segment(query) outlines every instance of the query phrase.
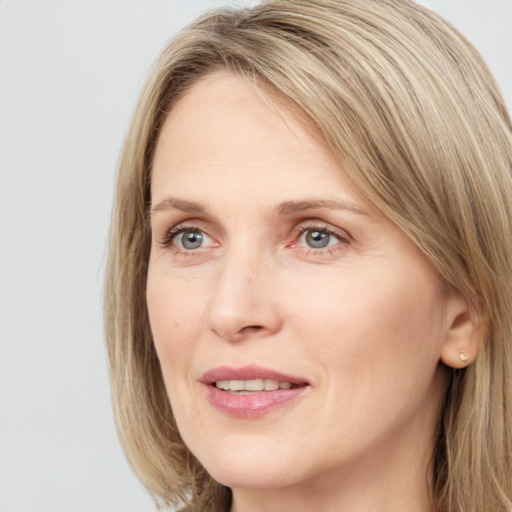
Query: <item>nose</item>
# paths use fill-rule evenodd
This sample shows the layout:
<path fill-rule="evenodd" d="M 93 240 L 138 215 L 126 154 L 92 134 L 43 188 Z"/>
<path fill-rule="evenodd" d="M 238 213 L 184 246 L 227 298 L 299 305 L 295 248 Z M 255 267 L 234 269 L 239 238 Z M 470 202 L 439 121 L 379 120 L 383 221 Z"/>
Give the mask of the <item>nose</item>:
<path fill-rule="evenodd" d="M 276 295 L 271 276 L 276 273 L 270 270 L 271 265 L 258 256 L 250 257 L 246 251 L 240 251 L 224 258 L 220 266 L 215 288 L 208 310 L 208 317 L 209 327 L 216 335 L 229 342 L 237 342 L 247 338 L 261 338 L 270 336 L 279 331 L 282 325 L 282 317 L 279 306 L 276 302 Z"/>

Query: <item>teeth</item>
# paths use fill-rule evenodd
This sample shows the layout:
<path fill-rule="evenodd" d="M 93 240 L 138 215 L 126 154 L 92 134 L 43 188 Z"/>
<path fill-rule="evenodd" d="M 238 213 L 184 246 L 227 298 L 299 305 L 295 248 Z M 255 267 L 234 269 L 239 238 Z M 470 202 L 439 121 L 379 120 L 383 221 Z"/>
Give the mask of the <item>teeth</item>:
<path fill-rule="evenodd" d="M 266 379 L 254 379 L 252 380 L 220 380 L 215 382 L 215 386 L 220 389 L 227 391 L 236 392 L 250 391 L 254 392 L 263 391 L 272 391 L 280 389 L 285 390 L 292 388 L 292 384 L 288 382 L 280 382 L 276 380 Z"/>
<path fill-rule="evenodd" d="M 244 389 L 244 381 L 240 380 L 231 380 L 233 381 L 229 381 L 230 389 L 233 391 L 243 391 Z"/>
<path fill-rule="evenodd" d="M 279 389 L 279 383 L 278 381 L 270 380 L 265 380 L 264 383 L 265 387 L 265 391 L 271 391 Z"/>
<path fill-rule="evenodd" d="M 253 379 L 255 380 L 250 380 L 244 381 L 244 390 L 249 391 L 261 391 L 265 388 L 263 379 Z"/>

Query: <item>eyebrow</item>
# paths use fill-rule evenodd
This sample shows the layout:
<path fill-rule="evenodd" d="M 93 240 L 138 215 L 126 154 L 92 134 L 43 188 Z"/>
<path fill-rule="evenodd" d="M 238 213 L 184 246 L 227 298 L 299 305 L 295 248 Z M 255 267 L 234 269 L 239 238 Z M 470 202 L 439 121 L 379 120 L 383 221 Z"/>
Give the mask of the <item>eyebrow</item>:
<path fill-rule="evenodd" d="M 207 214 L 207 208 L 200 204 L 196 202 L 169 197 L 152 206 L 151 207 L 151 215 L 158 212 L 167 210 L 172 209 L 176 209 L 188 213 L 203 214 Z"/>
<path fill-rule="evenodd" d="M 279 215 L 290 215 L 316 209 L 329 209 L 346 210 L 356 214 L 368 216 L 369 214 L 354 203 L 343 200 L 332 200 L 310 199 L 312 200 L 290 201 L 285 201 L 277 205 L 276 210 Z M 209 210 L 201 203 L 170 197 L 159 202 L 151 207 L 151 215 L 161 211 L 165 211 L 171 209 L 176 209 L 186 213 L 190 213 L 206 215 Z"/>
<path fill-rule="evenodd" d="M 368 212 L 364 210 L 354 203 L 343 200 L 306 200 L 302 201 L 287 201 L 280 203 L 277 207 L 278 213 L 282 215 L 290 215 L 314 209 L 326 209 L 347 210 L 356 214 L 368 216 Z"/>

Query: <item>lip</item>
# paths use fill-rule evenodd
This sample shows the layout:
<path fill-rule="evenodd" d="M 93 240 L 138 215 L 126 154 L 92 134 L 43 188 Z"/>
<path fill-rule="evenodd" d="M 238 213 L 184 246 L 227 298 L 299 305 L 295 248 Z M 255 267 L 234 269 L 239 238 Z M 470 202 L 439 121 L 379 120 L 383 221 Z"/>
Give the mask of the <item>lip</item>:
<path fill-rule="evenodd" d="M 239 368 L 233 368 L 224 366 L 207 371 L 200 380 L 203 385 L 209 401 L 214 408 L 226 415 L 241 418 L 253 418 L 264 415 L 301 397 L 311 385 L 303 378 L 289 375 L 271 369 L 254 366 L 247 366 Z M 300 386 L 289 389 L 280 389 L 273 391 L 256 392 L 245 395 L 230 393 L 217 388 L 215 382 L 221 380 L 252 380 L 254 379 L 267 379 L 294 384 Z"/>
<path fill-rule="evenodd" d="M 306 379 L 286 374 L 273 370 L 267 368 L 251 365 L 238 368 L 234 368 L 225 366 L 215 368 L 206 372 L 201 379 L 202 383 L 210 385 L 220 380 L 241 380 L 264 379 L 275 380 L 283 382 L 289 382 L 296 385 L 309 384 Z"/>

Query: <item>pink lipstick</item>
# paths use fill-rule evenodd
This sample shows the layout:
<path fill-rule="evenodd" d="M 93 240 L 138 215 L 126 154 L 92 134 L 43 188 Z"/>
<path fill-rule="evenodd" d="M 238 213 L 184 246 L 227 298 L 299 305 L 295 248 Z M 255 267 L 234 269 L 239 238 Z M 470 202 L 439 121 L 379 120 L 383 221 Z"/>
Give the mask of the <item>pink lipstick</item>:
<path fill-rule="evenodd" d="M 227 415 L 243 418 L 250 418 L 263 415 L 276 408 L 300 397 L 309 387 L 309 383 L 301 378 L 288 375 L 268 369 L 254 366 L 247 366 L 241 368 L 219 367 L 206 372 L 201 380 L 205 387 L 210 404 L 218 410 Z"/>

